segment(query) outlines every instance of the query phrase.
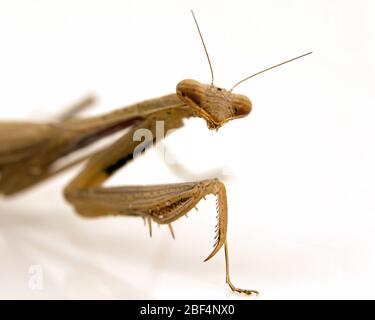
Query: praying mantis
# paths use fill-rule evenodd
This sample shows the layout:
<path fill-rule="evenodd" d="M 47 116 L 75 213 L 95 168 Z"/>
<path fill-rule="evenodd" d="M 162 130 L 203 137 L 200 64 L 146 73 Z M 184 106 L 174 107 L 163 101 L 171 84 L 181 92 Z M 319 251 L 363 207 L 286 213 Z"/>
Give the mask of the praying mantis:
<path fill-rule="evenodd" d="M 257 291 L 238 288 L 232 284 L 230 277 L 227 235 L 227 222 L 228 208 L 225 184 L 218 179 L 214 179 L 170 184 L 104 187 L 103 183 L 117 171 L 135 158 L 142 143 L 141 154 L 155 143 L 157 123 L 163 122 L 165 131 L 181 128 L 184 124 L 183 120 L 194 117 L 202 118 L 210 129 L 216 130 L 229 121 L 245 117 L 251 112 L 252 106 L 251 101 L 244 95 L 233 93 L 233 89 L 243 82 L 259 74 L 310 54 L 310 52 L 258 72 L 240 81 L 229 90 L 215 86 L 213 70 L 206 46 L 193 11 L 191 11 L 210 66 L 211 74 L 211 84 L 205 84 L 189 79 L 179 82 L 174 93 L 134 104 L 103 115 L 86 118 L 77 117 L 78 113 L 90 103 L 90 99 L 83 102 L 62 115 L 58 121 L 42 123 L 22 122 L 0 122 L 0 194 L 7 196 L 14 195 L 80 163 L 86 161 L 84 168 L 68 185 L 64 190 L 65 199 L 70 203 L 78 214 L 85 217 L 118 216 L 133 216 L 143 218 L 147 223 L 151 234 L 152 222 L 168 225 L 174 238 L 174 234 L 171 224 L 194 208 L 201 199 L 210 194 L 216 195 L 217 201 L 217 220 L 214 249 L 204 261 L 210 260 L 223 246 L 225 251 L 226 281 L 232 291 L 257 296 Z M 61 165 L 61 160 L 103 138 L 126 128 L 130 129 L 112 144 L 96 152 Z M 152 138 L 141 143 L 135 137 L 141 130 L 147 130 L 152 133 Z"/>

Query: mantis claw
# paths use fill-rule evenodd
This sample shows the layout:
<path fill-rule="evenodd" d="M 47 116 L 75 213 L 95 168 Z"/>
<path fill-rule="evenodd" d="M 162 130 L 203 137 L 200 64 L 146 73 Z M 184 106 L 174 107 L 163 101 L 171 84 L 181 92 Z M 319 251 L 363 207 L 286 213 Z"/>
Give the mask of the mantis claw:
<path fill-rule="evenodd" d="M 214 250 L 211 253 L 204 261 L 205 262 L 212 258 L 221 248 L 224 243 L 225 242 L 219 241 L 213 246 L 215 246 Z"/>

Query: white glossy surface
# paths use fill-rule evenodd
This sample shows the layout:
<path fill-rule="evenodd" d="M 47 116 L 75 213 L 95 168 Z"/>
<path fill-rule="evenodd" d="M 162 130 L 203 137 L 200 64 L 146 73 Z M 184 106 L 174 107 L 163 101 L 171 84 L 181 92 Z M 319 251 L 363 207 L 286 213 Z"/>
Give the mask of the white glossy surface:
<path fill-rule="evenodd" d="M 374 4 L 370 1 L 196 1 L 185 3 L 173 1 L 18 1 L 0 1 L 0 103 L 1 117 L 5 119 L 29 119 L 47 118 L 86 93 L 96 91 L 100 97 L 100 105 L 91 113 L 99 113 L 133 102 L 173 92 L 177 82 L 187 77 L 204 82 L 210 82 L 209 70 L 189 9 L 195 9 L 214 66 L 217 86 L 229 87 L 243 77 L 258 70 L 311 50 L 313 55 L 253 79 L 235 90 L 249 96 L 253 103 L 253 113 L 246 119 L 227 124 L 217 133 L 208 131 L 201 120 L 190 120 L 186 127 L 167 139 L 167 145 L 185 165 L 196 173 L 222 166 L 231 179 L 227 182 L 229 209 L 229 238 L 232 278 L 236 285 L 260 290 L 262 299 L 299 298 L 374 298 L 375 185 L 374 102 L 375 41 Z M 140 219 L 111 218 L 88 221 L 78 217 L 62 199 L 61 190 L 77 169 L 38 187 L 25 195 L 0 203 L 0 298 L 221 298 L 236 299 L 241 297 L 230 293 L 225 285 L 223 251 L 209 263 L 202 263 L 212 247 L 215 211 L 213 197 L 199 204 L 199 211 L 175 223 L 176 241 L 172 241 L 166 227 L 154 228 L 154 237 L 150 240 Z M 111 184 L 160 183 L 181 181 L 170 173 L 159 156 L 152 151 L 111 180 Z M 41 290 L 31 290 L 29 270 L 39 265 L 44 275 Z"/>

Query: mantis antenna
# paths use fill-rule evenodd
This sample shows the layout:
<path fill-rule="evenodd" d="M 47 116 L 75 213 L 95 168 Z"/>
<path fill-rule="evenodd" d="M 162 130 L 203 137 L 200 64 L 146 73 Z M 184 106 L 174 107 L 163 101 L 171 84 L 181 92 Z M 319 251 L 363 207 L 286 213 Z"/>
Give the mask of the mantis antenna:
<path fill-rule="evenodd" d="M 255 76 L 270 70 L 280 66 L 288 63 L 306 56 L 310 54 L 312 54 L 312 52 L 307 52 L 309 53 L 304 54 L 289 60 L 283 62 L 275 65 L 271 67 L 265 69 L 249 76 L 236 83 L 230 90 L 230 92 L 237 86 L 242 83 L 246 81 Z"/>
<path fill-rule="evenodd" d="M 211 73 L 211 85 L 213 85 L 214 79 L 214 75 L 212 66 L 208 53 L 206 46 L 204 42 L 203 37 L 200 30 L 197 20 L 194 14 L 193 10 L 191 10 L 192 15 L 194 20 L 200 37 L 206 54 L 210 69 Z"/>

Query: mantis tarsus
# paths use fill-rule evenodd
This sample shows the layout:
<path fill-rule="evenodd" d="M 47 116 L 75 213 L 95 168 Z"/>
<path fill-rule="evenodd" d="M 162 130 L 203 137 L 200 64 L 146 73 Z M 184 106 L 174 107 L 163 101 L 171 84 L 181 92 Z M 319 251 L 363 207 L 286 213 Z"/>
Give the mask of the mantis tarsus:
<path fill-rule="evenodd" d="M 230 120 L 246 117 L 250 112 L 252 107 L 250 100 L 246 96 L 232 93 L 232 89 L 240 83 L 258 74 L 306 55 L 300 56 L 259 72 L 238 82 L 230 91 L 213 85 L 213 73 L 211 63 L 198 24 L 193 14 L 210 66 L 212 78 L 211 84 L 203 84 L 194 80 L 183 80 L 176 86 L 176 93 L 145 101 L 97 117 L 85 118 L 78 118 L 76 114 L 91 101 L 85 101 L 60 117 L 58 121 L 46 123 L 8 122 L 0 122 L 0 193 L 6 196 L 12 195 L 31 187 L 40 182 L 83 161 L 88 159 L 83 171 L 76 176 L 64 190 L 65 198 L 74 208 L 77 213 L 86 217 L 93 217 L 111 215 L 136 216 L 141 217 L 147 221 L 151 232 L 152 221 L 161 224 L 168 224 L 174 237 L 171 223 L 185 215 L 196 206 L 198 202 L 208 194 L 214 194 L 217 198 L 217 223 L 214 249 L 205 261 L 210 260 L 224 245 L 226 266 L 226 282 L 233 291 L 248 294 L 257 294 L 256 290 L 246 290 L 235 287 L 231 282 L 229 274 L 229 260 L 227 239 L 227 213 L 228 209 L 225 185 L 217 179 L 212 179 L 183 183 L 141 186 L 103 187 L 102 184 L 119 169 L 134 158 L 134 151 L 140 143 L 134 140 L 134 134 L 140 129 L 148 129 L 156 136 L 156 121 L 163 121 L 165 130 L 176 129 L 183 126 L 183 118 L 199 117 L 205 120 L 209 129 L 217 129 Z M 72 153 L 83 148 L 100 139 L 126 128 L 131 129 L 111 145 L 102 149 L 90 157 L 85 157 L 57 166 L 57 162 Z"/>

